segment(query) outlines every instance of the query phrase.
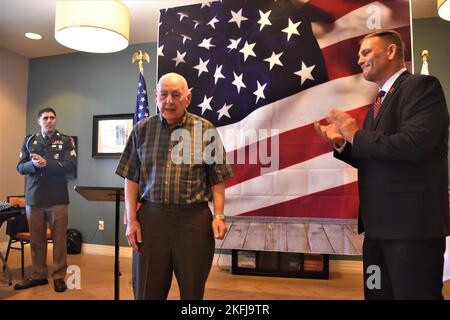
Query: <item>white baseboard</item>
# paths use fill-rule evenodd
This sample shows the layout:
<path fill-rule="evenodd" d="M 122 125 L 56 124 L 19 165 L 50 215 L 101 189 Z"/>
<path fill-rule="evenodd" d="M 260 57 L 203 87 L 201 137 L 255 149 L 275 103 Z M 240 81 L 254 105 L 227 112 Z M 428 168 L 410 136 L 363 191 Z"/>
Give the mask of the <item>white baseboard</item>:
<path fill-rule="evenodd" d="M 88 254 L 108 256 L 114 256 L 115 252 L 115 246 L 105 245 L 90 244 L 82 243 L 82 253 Z M 214 254 L 214 262 L 217 263 L 217 259 L 221 258 L 219 262 L 221 267 L 227 268 L 227 267 L 231 268 L 231 254 Z M 132 258 L 132 247 L 119 247 L 119 257 Z"/>
<path fill-rule="evenodd" d="M 362 261 L 352 260 L 330 260 L 330 272 L 343 273 L 358 273 L 362 272 Z M 114 256 L 115 250 L 115 246 L 106 245 L 102 245 L 82 243 L 82 253 L 88 254 L 108 256 Z M 222 269 L 231 271 L 231 265 L 232 263 L 231 254 L 215 254 L 213 263 L 218 266 Z M 132 257 L 132 247 L 119 247 L 119 257 L 130 258 Z M 2 242 L 0 245 L 0 250 L 6 251 L 8 242 Z"/>

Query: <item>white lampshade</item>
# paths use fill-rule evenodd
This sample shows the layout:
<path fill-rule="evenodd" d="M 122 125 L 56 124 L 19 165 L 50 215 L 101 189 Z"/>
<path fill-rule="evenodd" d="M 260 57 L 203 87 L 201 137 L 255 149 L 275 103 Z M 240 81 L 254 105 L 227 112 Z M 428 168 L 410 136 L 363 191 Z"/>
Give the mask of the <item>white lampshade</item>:
<path fill-rule="evenodd" d="M 128 45 L 129 36 L 130 16 L 129 9 L 122 2 L 113 0 L 102 0 L 98 1 L 86 0 L 63 0 L 56 3 L 55 27 L 55 38 L 61 44 L 74 50 L 96 53 L 116 52 L 125 49 Z"/>
<path fill-rule="evenodd" d="M 450 0 L 439 0 L 437 1 L 438 9 L 438 13 L 441 18 L 445 20 L 450 21 Z"/>

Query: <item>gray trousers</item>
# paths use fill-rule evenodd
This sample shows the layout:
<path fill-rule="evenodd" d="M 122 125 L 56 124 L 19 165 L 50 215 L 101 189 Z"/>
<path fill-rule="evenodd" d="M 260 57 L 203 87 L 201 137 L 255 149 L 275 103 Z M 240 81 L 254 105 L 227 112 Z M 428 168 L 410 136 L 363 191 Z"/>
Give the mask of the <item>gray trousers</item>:
<path fill-rule="evenodd" d="M 139 252 L 133 251 L 132 268 L 132 278 L 135 300 L 166 300 L 170 288 L 174 272 L 180 289 L 180 298 L 184 300 L 199 300 L 203 299 L 205 284 L 210 271 L 214 254 L 215 243 L 212 230 L 212 215 L 207 203 L 198 205 L 180 206 L 164 206 L 144 202 L 138 212 L 138 220 L 141 227 L 142 237 Z"/>
<path fill-rule="evenodd" d="M 53 269 L 52 277 L 55 279 L 62 279 L 65 277 L 67 268 L 67 235 L 68 209 L 68 205 L 54 205 L 56 206 L 44 207 L 26 206 L 26 210 L 31 236 L 30 247 L 31 245 L 32 269 L 33 272 L 31 277 L 34 279 L 43 279 L 48 277 L 47 262 L 47 242 L 46 238 L 47 222 L 51 230 L 53 245 Z"/>

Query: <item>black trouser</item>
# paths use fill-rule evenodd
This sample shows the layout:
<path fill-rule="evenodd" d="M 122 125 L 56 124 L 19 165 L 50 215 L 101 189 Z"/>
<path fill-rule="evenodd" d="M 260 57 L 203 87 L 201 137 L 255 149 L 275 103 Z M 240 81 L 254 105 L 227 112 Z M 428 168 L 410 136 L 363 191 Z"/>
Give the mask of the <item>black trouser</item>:
<path fill-rule="evenodd" d="M 363 247 L 364 281 L 364 291 L 366 299 L 431 299 L 442 300 L 443 274 L 443 270 L 445 246 L 445 238 L 418 240 L 382 240 L 370 239 L 365 237 Z M 378 270 L 380 278 L 376 279 Z"/>
<path fill-rule="evenodd" d="M 174 272 L 179 286 L 181 299 L 197 300 L 203 298 L 205 284 L 211 268 L 214 253 L 215 243 L 212 230 L 212 216 L 207 203 L 185 206 L 166 206 L 144 202 L 138 212 L 137 216 L 141 227 L 142 239 L 139 252 L 133 252 L 132 270 L 134 295 L 136 300 L 149 299 L 166 300 L 171 285 L 173 272 Z"/>

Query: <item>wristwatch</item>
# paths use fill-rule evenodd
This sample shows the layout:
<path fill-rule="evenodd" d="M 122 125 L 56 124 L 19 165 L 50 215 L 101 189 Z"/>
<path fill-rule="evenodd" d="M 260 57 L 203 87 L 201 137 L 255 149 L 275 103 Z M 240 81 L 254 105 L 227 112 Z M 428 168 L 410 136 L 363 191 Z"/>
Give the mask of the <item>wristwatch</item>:
<path fill-rule="evenodd" d="M 216 214 L 215 216 L 214 214 L 214 219 L 225 221 L 225 215 L 221 214 Z"/>

